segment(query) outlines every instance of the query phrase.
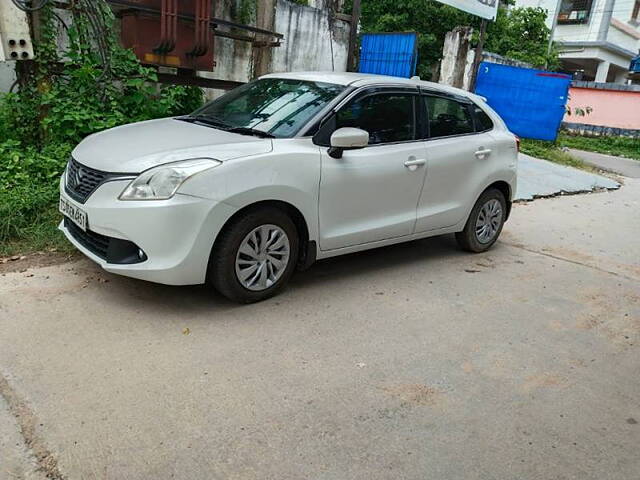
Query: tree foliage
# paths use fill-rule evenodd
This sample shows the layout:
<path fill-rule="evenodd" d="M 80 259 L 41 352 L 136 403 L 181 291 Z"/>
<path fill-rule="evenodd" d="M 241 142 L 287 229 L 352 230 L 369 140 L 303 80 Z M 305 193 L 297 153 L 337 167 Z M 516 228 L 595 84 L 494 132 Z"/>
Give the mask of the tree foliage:
<path fill-rule="evenodd" d="M 477 27 L 479 23 L 479 19 L 462 11 L 435 1 L 429 0 L 363 0 L 362 5 L 361 21 L 363 32 L 418 32 L 418 67 L 417 72 L 423 79 L 431 79 L 431 67 L 441 58 L 445 34 L 457 26 L 466 25 Z"/>
<path fill-rule="evenodd" d="M 549 54 L 548 47 L 550 30 L 545 23 L 547 11 L 540 7 L 527 7 L 525 8 L 500 8 L 495 22 L 490 23 L 487 29 L 486 50 L 507 57 L 523 61 L 539 68 L 546 68 L 552 70 L 559 68 L 558 54 L 554 44 Z"/>
<path fill-rule="evenodd" d="M 193 87 L 158 86 L 156 73 L 140 64 L 133 52 L 120 46 L 113 32 L 113 16 L 107 6 L 101 11 L 108 29 L 102 42 L 109 51 L 101 56 L 89 29 L 89 23 L 80 12 L 75 12 L 73 22 L 68 28 L 69 47 L 62 55 L 58 48 L 59 20 L 53 14 L 52 7 L 46 7 L 40 11 L 42 30 L 39 42 L 35 45 L 36 55 L 32 70 L 23 78 L 18 92 L 0 97 L 0 138 L 4 140 L 13 139 L 32 146 L 43 147 L 52 143 L 77 143 L 88 134 L 124 123 L 187 112 L 199 106 L 203 100 L 201 90 Z M 108 56 L 108 65 L 104 64 L 104 56 Z"/>

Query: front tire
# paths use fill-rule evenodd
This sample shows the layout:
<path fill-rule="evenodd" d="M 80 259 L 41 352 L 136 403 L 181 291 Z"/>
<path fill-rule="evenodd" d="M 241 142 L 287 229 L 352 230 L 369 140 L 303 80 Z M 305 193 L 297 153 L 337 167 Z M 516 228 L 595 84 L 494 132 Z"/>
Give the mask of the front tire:
<path fill-rule="evenodd" d="M 456 239 L 461 248 L 470 252 L 479 253 L 488 250 L 497 240 L 502 230 L 506 217 L 506 201 L 502 192 L 493 188 L 485 191 L 476 202 L 470 214 L 463 231 L 456 233 Z"/>
<path fill-rule="evenodd" d="M 224 228 L 214 246 L 209 263 L 209 277 L 215 289 L 230 300 L 242 303 L 253 303 L 272 297 L 282 290 L 294 272 L 299 250 L 299 238 L 295 224 L 286 214 L 276 208 L 263 208 L 249 213 L 235 220 Z"/>

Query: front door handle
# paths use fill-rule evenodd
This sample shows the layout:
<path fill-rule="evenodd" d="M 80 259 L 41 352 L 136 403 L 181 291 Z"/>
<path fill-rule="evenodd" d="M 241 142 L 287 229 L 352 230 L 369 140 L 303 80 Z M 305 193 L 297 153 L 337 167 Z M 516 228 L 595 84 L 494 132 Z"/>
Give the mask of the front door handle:
<path fill-rule="evenodd" d="M 415 171 L 418 167 L 423 165 L 426 163 L 426 159 L 412 159 L 404 162 L 404 166 L 408 168 L 411 171 Z"/>
<path fill-rule="evenodd" d="M 479 158 L 482 158 L 489 155 L 492 151 L 491 149 L 485 149 L 481 147 L 480 149 L 475 152 L 475 156 Z"/>

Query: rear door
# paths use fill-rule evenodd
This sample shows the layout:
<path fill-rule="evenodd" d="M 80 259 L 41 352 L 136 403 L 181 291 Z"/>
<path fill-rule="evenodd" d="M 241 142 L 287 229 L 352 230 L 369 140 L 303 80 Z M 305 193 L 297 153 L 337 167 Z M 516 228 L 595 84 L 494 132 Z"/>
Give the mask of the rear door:
<path fill-rule="evenodd" d="M 490 167 L 493 139 L 490 132 L 493 127 L 490 119 L 484 114 L 488 123 L 481 127 L 480 122 L 475 122 L 475 111 L 478 107 L 465 97 L 435 93 L 424 93 L 422 97 L 421 106 L 424 110 L 427 118 L 428 134 L 425 144 L 427 163 L 427 173 L 425 183 L 418 205 L 416 227 L 416 233 L 450 227 L 461 221 L 474 201 L 478 186 L 486 177 Z"/>

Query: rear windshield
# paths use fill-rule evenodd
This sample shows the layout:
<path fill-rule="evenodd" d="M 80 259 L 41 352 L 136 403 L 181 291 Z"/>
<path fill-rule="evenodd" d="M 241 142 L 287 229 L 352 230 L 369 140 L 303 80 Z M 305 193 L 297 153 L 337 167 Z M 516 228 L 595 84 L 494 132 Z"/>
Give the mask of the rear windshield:
<path fill-rule="evenodd" d="M 277 137 L 287 138 L 292 137 L 332 100 L 345 90 L 345 86 L 327 83 L 288 79 L 266 78 L 249 83 L 235 89 L 206 105 L 193 114 L 201 117 L 208 118 L 232 128 L 240 127 L 263 131 Z"/>

